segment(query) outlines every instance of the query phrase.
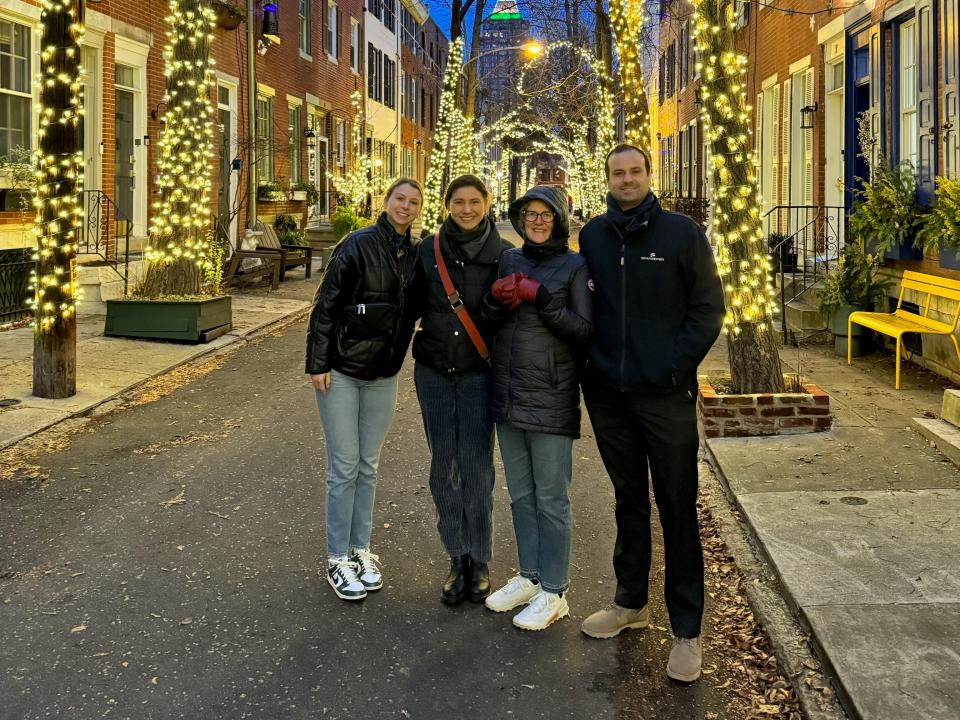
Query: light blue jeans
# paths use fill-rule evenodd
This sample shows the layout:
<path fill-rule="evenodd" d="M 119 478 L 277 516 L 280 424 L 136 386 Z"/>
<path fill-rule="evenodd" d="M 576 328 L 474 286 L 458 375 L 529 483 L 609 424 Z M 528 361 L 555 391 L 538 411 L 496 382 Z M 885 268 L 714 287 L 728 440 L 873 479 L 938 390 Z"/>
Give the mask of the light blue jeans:
<path fill-rule="evenodd" d="M 572 475 L 572 437 L 521 430 L 509 424 L 497 424 L 497 434 L 509 492 L 521 576 L 538 581 L 544 590 L 551 593 L 563 593 L 569 585 L 569 562 L 571 542 L 571 512 L 568 491 Z"/>
<path fill-rule="evenodd" d="M 333 370 L 331 374 L 331 384 L 325 395 L 316 391 L 317 404 L 324 432 L 327 458 L 327 551 L 329 560 L 342 560 L 357 549 L 369 549 L 377 473 L 382 446 L 394 415 L 397 396 L 398 376 L 362 381 Z"/>

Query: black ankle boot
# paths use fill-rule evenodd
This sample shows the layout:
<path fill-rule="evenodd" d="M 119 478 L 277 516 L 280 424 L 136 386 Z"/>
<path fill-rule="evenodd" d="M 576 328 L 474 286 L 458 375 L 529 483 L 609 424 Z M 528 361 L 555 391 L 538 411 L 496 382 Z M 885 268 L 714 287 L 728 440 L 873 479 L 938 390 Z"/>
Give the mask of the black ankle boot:
<path fill-rule="evenodd" d="M 478 603 L 483 602 L 490 593 L 491 589 L 490 586 L 489 571 L 487 563 L 471 560 L 471 571 L 470 580 L 468 586 L 468 598 L 471 602 Z"/>
<path fill-rule="evenodd" d="M 469 556 L 451 557 L 450 571 L 443 585 L 441 599 L 445 604 L 454 605 L 461 603 L 466 598 L 469 572 Z"/>

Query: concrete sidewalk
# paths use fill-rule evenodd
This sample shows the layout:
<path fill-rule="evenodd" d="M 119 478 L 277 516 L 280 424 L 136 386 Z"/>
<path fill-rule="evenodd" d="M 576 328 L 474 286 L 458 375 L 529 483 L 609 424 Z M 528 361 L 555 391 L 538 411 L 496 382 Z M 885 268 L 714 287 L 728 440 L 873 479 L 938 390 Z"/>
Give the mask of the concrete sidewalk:
<path fill-rule="evenodd" d="M 852 717 L 873 720 L 957 720 L 960 710 L 960 472 L 911 427 L 911 418 L 937 415 L 947 381 L 909 364 L 904 369 L 902 391 L 894 390 L 893 356 L 878 353 L 856 360 L 852 367 L 832 354 L 832 345 L 782 350 L 785 369 L 800 370 L 829 393 L 836 420 L 832 432 L 771 438 L 715 439 L 706 443 L 713 463 L 780 582 L 782 594 L 811 635 L 818 653 L 836 679 L 840 697 Z M 700 369 L 708 375 L 726 369 L 725 346 L 718 344 Z"/>
<path fill-rule="evenodd" d="M 8 446 L 69 418 L 86 414 L 99 405 L 132 389 L 153 377 L 163 374 L 180 365 L 238 343 L 271 327 L 295 320 L 309 311 L 311 298 L 319 278 L 319 272 L 310 280 L 287 279 L 278 291 L 248 290 L 233 295 L 233 331 L 201 345 L 160 341 L 138 340 L 107 337 L 103 335 L 104 315 L 79 316 L 77 326 L 77 394 L 70 398 L 55 400 L 40 399 L 32 395 L 33 330 L 28 327 L 0 332 L 0 400 L 20 401 L 8 407 L 0 408 L 0 449 Z"/>

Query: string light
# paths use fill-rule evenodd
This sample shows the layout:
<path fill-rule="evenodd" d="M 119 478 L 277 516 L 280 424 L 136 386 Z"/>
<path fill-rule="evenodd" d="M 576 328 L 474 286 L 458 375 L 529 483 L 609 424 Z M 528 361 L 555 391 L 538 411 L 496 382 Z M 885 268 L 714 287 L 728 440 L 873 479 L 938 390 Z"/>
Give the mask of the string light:
<path fill-rule="evenodd" d="M 144 255 L 148 265 L 144 286 L 147 294 L 167 294 L 188 295 L 200 293 L 201 271 L 210 269 L 211 217 L 209 200 L 211 189 L 210 166 L 213 144 L 211 89 L 214 85 L 214 60 L 209 56 L 216 14 L 203 0 L 170 0 L 168 17 L 168 40 L 164 50 L 166 84 L 164 122 L 158 143 L 156 192 L 160 195 L 153 207 L 148 244 Z"/>
<path fill-rule="evenodd" d="M 36 263 L 29 285 L 33 296 L 27 301 L 34 310 L 34 328 L 37 333 L 53 332 L 60 322 L 69 320 L 76 312 L 77 290 L 73 272 L 82 213 L 79 196 L 83 180 L 83 157 L 77 146 L 78 130 L 82 114 L 80 48 L 83 32 L 70 0 L 42 0 L 40 25 L 41 47 L 40 55 L 41 71 L 36 80 L 40 103 L 37 144 L 34 160 L 35 191 L 33 201 L 35 215 L 33 233 L 37 242 L 33 258 Z"/>
<path fill-rule="evenodd" d="M 432 232 L 438 229 L 443 219 L 443 187 L 445 182 L 462 174 L 475 173 L 478 169 L 479 141 L 473 134 L 457 101 L 463 62 L 463 37 L 458 37 L 450 44 L 438 112 L 437 125 L 424 190 L 425 194 L 422 221 L 423 227 Z"/>
<path fill-rule="evenodd" d="M 376 163 L 370 155 L 364 151 L 361 130 L 363 124 L 361 104 L 362 98 L 359 91 L 354 91 L 350 97 L 354 113 L 352 140 L 353 153 L 350 170 L 341 175 L 328 172 L 327 175 L 336 190 L 345 196 L 357 215 L 361 215 L 368 197 L 373 197 L 384 193 L 387 183 L 382 170 L 382 163 Z"/>
<path fill-rule="evenodd" d="M 710 234 L 716 245 L 718 270 L 724 287 L 727 309 L 724 325 L 725 332 L 737 337 L 746 323 L 761 332 L 772 330 L 771 320 L 776 311 L 775 295 L 771 280 L 770 260 L 764 247 L 760 212 L 761 202 L 749 117 L 752 109 L 747 101 L 745 77 L 748 59 L 734 50 L 735 4 L 729 0 L 694 0 L 693 36 L 700 59 L 696 66 L 701 75 L 701 116 L 708 149 L 707 162 L 713 173 L 714 186 Z"/>
<path fill-rule="evenodd" d="M 639 55 L 640 43 L 639 32 L 646 24 L 647 18 L 642 0 L 609 0 L 609 11 L 617 52 L 620 83 L 624 101 L 625 135 L 626 142 L 650 153 L 651 135 L 649 109 Z"/>

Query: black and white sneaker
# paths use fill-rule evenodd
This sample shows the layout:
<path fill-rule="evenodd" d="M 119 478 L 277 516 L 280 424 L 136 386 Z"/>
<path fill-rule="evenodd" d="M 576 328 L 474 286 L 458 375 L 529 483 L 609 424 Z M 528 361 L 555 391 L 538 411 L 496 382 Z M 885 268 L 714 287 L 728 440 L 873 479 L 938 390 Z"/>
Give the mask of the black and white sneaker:
<path fill-rule="evenodd" d="M 344 600 L 350 601 L 363 600 L 366 596 L 367 592 L 358 576 L 356 563 L 347 560 L 329 564 L 327 572 L 327 580 L 338 597 Z"/>
<path fill-rule="evenodd" d="M 351 558 L 351 561 L 357 566 L 357 574 L 361 583 L 366 591 L 370 592 L 380 590 L 383 586 L 383 581 L 382 574 L 379 564 L 379 557 L 368 550 L 357 550 Z"/>

